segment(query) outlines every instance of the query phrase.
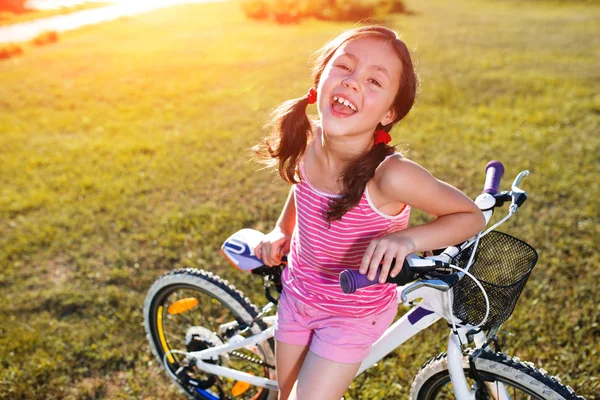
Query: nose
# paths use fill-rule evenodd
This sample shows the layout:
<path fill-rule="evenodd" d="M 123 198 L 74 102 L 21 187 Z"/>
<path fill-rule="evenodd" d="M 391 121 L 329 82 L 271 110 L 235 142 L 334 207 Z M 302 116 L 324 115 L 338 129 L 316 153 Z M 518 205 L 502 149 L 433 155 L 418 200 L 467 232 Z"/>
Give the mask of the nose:
<path fill-rule="evenodd" d="M 356 80 L 351 76 L 347 76 L 342 82 L 342 85 L 347 88 L 348 88 L 357 92 L 359 91 L 359 87 Z"/>

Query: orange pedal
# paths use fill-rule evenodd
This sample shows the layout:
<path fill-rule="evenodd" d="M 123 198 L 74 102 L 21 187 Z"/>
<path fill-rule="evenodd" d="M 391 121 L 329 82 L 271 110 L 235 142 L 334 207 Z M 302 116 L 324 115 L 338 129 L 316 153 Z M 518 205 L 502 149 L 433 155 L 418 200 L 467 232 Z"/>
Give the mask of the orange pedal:
<path fill-rule="evenodd" d="M 239 396 L 244 393 L 252 386 L 251 384 L 246 382 L 245 382 L 240 381 L 236 382 L 232 389 L 232 395 L 235 396 Z M 250 373 L 250 375 L 255 375 L 252 373 Z"/>

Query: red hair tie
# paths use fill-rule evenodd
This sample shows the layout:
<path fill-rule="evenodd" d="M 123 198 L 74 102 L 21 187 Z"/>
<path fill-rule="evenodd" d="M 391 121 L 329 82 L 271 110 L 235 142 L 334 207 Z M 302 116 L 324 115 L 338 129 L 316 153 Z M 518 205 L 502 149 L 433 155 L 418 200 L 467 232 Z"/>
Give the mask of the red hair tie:
<path fill-rule="evenodd" d="M 310 88 L 306 96 L 309 104 L 313 104 L 316 103 L 317 97 L 317 93 L 316 89 L 312 88 Z"/>
<path fill-rule="evenodd" d="M 379 130 L 375 132 L 375 137 L 374 144 L 376 145 L 380 143 L 388 144 L 391 140 L 391 136 L 385 131 L 383 130 Z"/>

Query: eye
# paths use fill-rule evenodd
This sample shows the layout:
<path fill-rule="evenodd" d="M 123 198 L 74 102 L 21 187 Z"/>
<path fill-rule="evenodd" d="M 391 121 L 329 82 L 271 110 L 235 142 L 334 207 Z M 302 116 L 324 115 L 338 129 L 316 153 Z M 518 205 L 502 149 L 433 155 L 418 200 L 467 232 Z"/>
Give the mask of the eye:
<path fill-rule="evenodd" d="M 339 64 L 335 66 L 346 70 L 349 71 L 350 69 L 346 66 L 342 64 Z"/>
<path fill-rule="evenodd" d="M 371 81 L 378 86 L 381 87 L 381 85 L 378 81 L 374 79 L 370 79 L 370 81 Z"/>

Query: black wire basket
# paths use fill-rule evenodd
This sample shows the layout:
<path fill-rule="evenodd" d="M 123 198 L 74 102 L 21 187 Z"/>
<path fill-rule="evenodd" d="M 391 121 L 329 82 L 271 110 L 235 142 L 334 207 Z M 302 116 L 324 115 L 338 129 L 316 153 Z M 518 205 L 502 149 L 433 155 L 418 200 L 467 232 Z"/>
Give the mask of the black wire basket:
<path fill-rule="evenodd" d="M 477 278 L 485 290 L 489 299 L 490 307 L 488 318 L 480 328 L 486 330 L 497 328 L 509 318 L 526 283 L 530 274 L 538 259 L 538 255 L 535 249 L 526 243 L 510 235 L 497 231 L 492 231 L 480 238 L 472 264 L 468 271 Z M 486 302 L 481 290 L 470 277 L 464 276 L 453 288 L 453 312 L 456 318 L 463 324 L 478 325 L 486 314 Z M 473 250 L 472 245 L 461 251 L 452 258 L 451 263 L 466 269 Z"/>

